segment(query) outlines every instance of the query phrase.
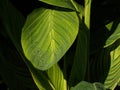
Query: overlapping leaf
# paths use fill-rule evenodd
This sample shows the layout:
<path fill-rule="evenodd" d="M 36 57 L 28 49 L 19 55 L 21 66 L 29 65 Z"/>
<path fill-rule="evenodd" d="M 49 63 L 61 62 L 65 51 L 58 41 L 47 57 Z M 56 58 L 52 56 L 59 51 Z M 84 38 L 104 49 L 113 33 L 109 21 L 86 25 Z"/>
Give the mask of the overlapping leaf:
<path fill-rule="evenodd" d="M 105 80 L 108 74 L 110 65 L 110 54 L 109 56 L 110 52 L 110 49 L 106 48 L 104 49 L 102 49 L 98 51 L 93 55 L 91 55 L 90 60 L 91 60 L 89 66 L 90 64 L 90 70 L 89 68 L 90 72 L 90 81 L 95 81 L 93 82 L 97 81 L 103 83 L 104 83 Z"/>
<path fill-rule="evenodd" d="M 75 8 L 78 13 L 79 11 L 79 13 L 81 17 L 84 16 L 84 7 L 80 4 L 79 4 L 73 0 L 71 0 L 71 1 Z"/>
<path fill-rule="evenodd" d="M 118 86 L 120 86 L 120 82 L 119 80 Z"/>
<path fill-rule="evenodd" d="M 114 29 L 114 31 L 112 35 L 107 39 L 105 47 L 107 47 L 114 43 L 115 43 L 116 40 L 120 39 L 120 24 L 119 22 L 116 26 L 115 24 L 116 27 L 113 26 L 114 22 L 112 22 L 107 25 L 105 26 L 109 29 L 108 30 Z"/>
<path fill-rule="evenodd" d="M 10 42 L 9 40 L 9 44 L 7 40 L 2 37 L 1 37 L 2 35 L 0 34 L 0 74 L 2 77 L 5 83 L 6 83 L 10 90 L 27 90 L 29 87 L 29 90 L 38 90 L 38 89 L 35 84 L 26 65 L 25 64 L 22 60 L 22 58 L 21 58 L 16 50 L 17 49 L 13 46 L 11 45 L 14 45 L 10 43 Z"/>
<path fill-rule="evenodd" d="M 20 50 L 21 45 L 21 41 L 20 43 L 21 39 L 21 34 L 22 28 L 24 24 L 25 20 L 24 16 L 11 4 L 9 0 L 0 0 L 0 18 L 4 28 L 12 41 L 18 50 L 18 47 Z"/>
<path fill-rule="evenodd" d="M 120 80 L 120 42 L 118 42 L 114 44 L 114 47 L 113 45 L 111 49 L 113 50 L 110 52 L 111 58 L 111 63 L 108 75 L 104 83 L 105 87 L 110 89 L 113 90 L 114 90 L 114 89 Z"/>
<path fill-rule="evenodd" d="M 96 83 L 98 82 L 91 84 L 93 83 L 85 82 L 87 81 L 83 81 L 79 83 L 76 85 L 76 86 L 71 88 L 70 90 L 106 90 L 102 84 L 100 83 Z"/>
<path fill-rule="evenodd" d="M 65 79 L 64 78 L 62 71 L 60 69 L 59 65 L 55 64 L 54 66 L 47 70 L 47 75 L 48 73 L 49 81 L 53 84 L 51 85 L 55 88 L 52 89 L 57 90 L 67 90 L 67 83 Z"/>
<path fill-rule="evenodd" d="M 26 62 L 29 67 L 29 69 L 31 73 L 33 79 L 35 83 L 40 90 L 53 90 L 54 87 L 51 87 L 52 83 L 51 85 L 51 82 L 49 82 L 49 79 L 46 73 L 47 72 L 40 71 L 34 68 L 32 64 L 28 61 L 26 59 Z M 25 58 L 24 57 L 24 59 L 25 59 Z"/>
<path fill-rule="evenodd" d="M 75 10 L 75 9 L 70 0 L 38 0 L 48 4 L 56 6 L 70 9 Z"/>
<path fill-rule="evenodd" d="M 89 31 L 86 27 L 84 23 L 81 21 L 79 22 L 81 22 L 79 26 L 80 28 L 78 29 L 80 29 L 78 34 L 77 43 L 76 50 L 75 54 L 74 61 L 70 77 L 70 83 L 72 86 L 76 84 L 82 80 L 84 80 L 86 75 L 87 67 L 88 59 L 88 55 L 89 41 Z"/>
<path fill-rule="evenodd" d="M 74 41 L 77 35 L 78 31 L 79 23 L 78 18 L 76 14 L 76 12 L 70 11 L 63 11 L 41 8 L 34 11 L 28 16 L 25 26 L 23 27 L 22 36 L 22 47 L 26 57 L 34 66 L 35 67 L 41 70 L 45 70 L 49 68 L 54 64 L 57 63 L 66 52 L 72 44 Z"/>
<path fill-rule="evenodd" d="M 30 71 L 32 75 L 33 79 L 35 82 L 37 86 L 40 90 L 67 90 L 66 80 L 65 80 L 62 72 L 59 66 L 59 65 L 56 64 L 51 67 L 51 68 L 46 71 L 41 71 L 37 69 L 36 70 L 28 60 L 27 63 L 29 66 Z"/>

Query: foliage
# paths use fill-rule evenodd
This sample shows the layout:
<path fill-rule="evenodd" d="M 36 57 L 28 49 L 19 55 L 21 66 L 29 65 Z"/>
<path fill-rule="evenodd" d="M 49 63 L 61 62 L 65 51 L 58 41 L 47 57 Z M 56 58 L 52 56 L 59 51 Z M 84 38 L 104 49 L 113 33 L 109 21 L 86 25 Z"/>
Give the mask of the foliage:
<path fill-rule="evenodd" d="M 0 0 L 0 30 L 1 28 L 0 37 L 0 74 L 10 90 L 71 90 L 102 90 L 109 89 L 114 90 L 116 86 L 120 84 L 120 35 L 120 20 L 119 15 L 115 14 L 115 18 L 107 16 L 101 16 L 100 12 L 99 7 L 106 7 L 104 6 L 110 7 L 108 6 L 115 3 L 107 0 L 99 2 L 101 4 L 95 3 L 98 1 L 90 0 L 86 0 L 80 2 L 76 0 L 42 0 L 36 1 L 35 7 L 31 9 L 30 13 L 24 13 L 16 8 L 12 0 Z M 33 3 L 34 1 L 30 1 Z M 94 14 L 94 10 L 96 11 Z"/>

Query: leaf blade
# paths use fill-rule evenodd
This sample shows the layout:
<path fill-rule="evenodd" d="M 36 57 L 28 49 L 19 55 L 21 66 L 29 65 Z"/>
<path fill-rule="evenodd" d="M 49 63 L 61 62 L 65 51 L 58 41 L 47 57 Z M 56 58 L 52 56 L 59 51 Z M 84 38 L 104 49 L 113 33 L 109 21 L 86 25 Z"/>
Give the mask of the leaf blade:
<path fill-rule="evenodd" d="M 21 14 L 22 13 L 18 11 L 12 4 L 9 0 L 1 0 L 0 3 L 0 11 L 1 15 L 0 13 L 0 18 L 2 22 L 3 26 L 5 29 L 5 30 L 12 41 L 16 47 L 18 51 L 19 50 L 20 52 L 21 48 L 21 41 L 20 43 L 21 39 L 21 31 L 25 21 L 25 17 Z"/>
<path fill-rule="evenodd" d="M 78 18 L 75 12 L 71 11 L 70 12 L 54 10 L 42 8 L 36 10 L 30 15 L 29 15 L 25 25 L 23 28 L 22 36 L 21 40 L 24 53 L 28 60 L 37 68 L 43 70 L 50 68 L 53 64 L 57 63 L 60 59 L 65 53 L 67 51 L 74 41 L 76 37 L 77 36 L 79 23 Z M 65 25 L 67 26 L 64 26 Z"/>
<path fill-rule="evenodd" d="M 84 81 L 82 81 L 78 83 L 75 87 L 71 87 L 71 89 L 69 90 L 105 90 L 104 86 L 100 83 L 97 82 L 93 83 L 94 84 Z"/>
<path fill-rule="evenodd" d="M 107 47 L 111 45 L 117 41 L 119 38 L 120 40 L 120 23 L 118 23 L 120 20 L 116 21 L 116 23 L 112 22 L 111 22 L 105 26 L 109 29 L 108 30 L 112 31 L 113 28 L 114 30 L 114 32 L 112 34 L 107 40 L 104 47 Z"/>
<path fill-rule="evenodd" d="M 115 43 L 114 45 L 112 45 L 110 54 L 111 58 L 111 62 L 110 65 L 111 63 L 110 67 L 107 78 L 106 79 L 104 83 L 104 85 L 105 87 L 113 90 L 116 86 L 120 80 L 120 73 L 119 75 L 120 69 L 120 53 L 119 55 L 120 51 L 120 42 Z"/>
<path fill-rule="evenodd" d="M 85 80 L 85 76 L 86 76 L 88 72 L 87 71 L 88 57 L 89 59 L 88 55 L 89 45 L 89 39 L 90 37 L 89 36 L 90 32 L 89 31 L 85 25 L 82 21 L 79 22 L 81 22 L 79 26 L 79 30 L 80 29 L 78 34 L 77 41 L 76 49 L 75 53 L 74 60 L 72 68 L 70 77 L 69 81 L 72 86 L 76 84 L 81 81 Z"/>
<path fill-rule="evenodd" d="M 47 70 L 47 73 L 51 83 L 53 84 L 55 90 L 67 90 L 67 84 L 65 79 L 64 78 L 63 72 L 61 70 L 58 64 L 55 64 L 54 66 Z"/>

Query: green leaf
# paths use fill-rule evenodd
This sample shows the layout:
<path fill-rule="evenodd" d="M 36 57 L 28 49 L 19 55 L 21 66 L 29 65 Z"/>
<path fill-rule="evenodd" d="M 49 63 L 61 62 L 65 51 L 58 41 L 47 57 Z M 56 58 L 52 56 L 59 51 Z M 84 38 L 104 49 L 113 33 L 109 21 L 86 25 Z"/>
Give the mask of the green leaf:
<path fill-rule="evenodd" d="M 116 23 L 112 22 L 109 23 L 108 25 L 105 26 L 108 28 L 109 31 L 112 31 L 113 33 L 112 33 L 112 35 L 108 38 L 104 47 L 107 47 L 113 44 L 113 43 L 115 43 L 116 40 L 120 39 L 120 22 L 116 24 Z M 120 20 L 119 20 L 120 21 Z M 113 32 L 114 31 L 114 32 Z"/>
<path fill-rule="evenodd" d="M 0 77 L 1 75 L 3 79 L 5 83 L 6 83 L 10 90 L 29 90 L 27 89 L 32 90 L 38 90 L 38 89 L 33 80 L 27 67 L 18 53 L 16 49 L 11 42 L 2 37 L 1 38 L 1 33 L 0 36 L 0 45 L 1 43 L 0 48 Z"/>
<path fill-rule="evenodd" d="M 39 0 L 39 1 L 52 5 L 56 6 L 70 9 L 75 10 L 75 9 L 70 0 Z"/>
<path fill-rule="evenodd" d="M 112 30 L 113 22 L 111 22 L 106 25 L 105 26 L 110 32 L 111 28 Z"/>
<path fill-rule="evenodd" d="M 53 90 L 54 88 L 50 85 L 52 85 L 50 81 L 49 83 L 49 79 L 46 73 L 46 72 L 41 71 L 33 67 L 33 66 L 29 61 L 25 59 L 25 57 L 22 58 L 26 61 L 26 62 L 31 73 L 33 79 L 35 83 L 40 90 Z"/>
<path fill-rule="evenodd" d="M 33 78 L 33 79 L 35 82 L 37 86 L 40 90 L 67 90 L 67 86 L 66 81 L 64 78 L 63 74 L 59 67 L 60 66 L 56 64 L 54 65 L 46 71 L 41 71 L 33 67 L 31 63 L 28 61 L 27 62 L 28 67 L 29 65 L 29 69 Z"/>
<path fill-rule="evenodd" d="M 51 85 L 55 88 L 52 90 L 67 90 L 67 85 L 66 80 L 65 80 L 62 72 L 59 67 L 59 65 L 55 64 L 54 66 L 47 70 L 47 75 L 48 73 L 49 81 L 53 84 Z"/>
<path fill-rule="evenodd" d="M 106 90 L 103 84 L 99 83 L 100 82 L 97 82 L 93 83 L 93 84 L 95 88 L 95 90 Z"/>
<path fill-rule="evenodd" d="M 118 83 L 118 86 L 120 86 L 120 80 Z"/>
<path fill-rule="evenodd" d="M 84 13 L 85 13 L 84 17 L 84 21 L 86 25 L 88 28 L 89 30 L 90 28 L 90 21 L 91 9 L 91 1 L 93 0 L 83 0 L 85 1 L 84 4 Z"/>
<path fill-rule="evenodd" d="M 84 7 L 73 0 L 71 0 L 71 1 L 77 12 L 79 12 L 79 14 L 81 17 L 84 16 Z"/>
<path fill-rule="evenodd" d="M 79 26 L 79 30 L 80 29 L 78 34 L 77 41 L 76 51 L 75 54 L 73 66 L 71 72 L 70 78 L 70 82 L 68 83 L 71 83 L 72 86 L 77 84 L 78 83 L 83 80 L 85 80 L 85 78 L 87 71 L 88 56 L 89 41 L 89 31 L 86 27 L 84 23 L 81 21 L 79 22 L 81 22 Z"/>
<path fill-rule="evenodd" d="M 32 63 L 34 67 L 41 70 L 45 70 L 49 68 L 59 61 L 66 52 L 70 47 L 73 43 L 76 37 L 78 32 L 79 22 L 78 18 L 76 14 L 76 12 L 70 11 L 62 11 L 49 9 L 41 8 L 34 10 L 28 17 L 25 26 L 23 27 L 22 36 L 22 46 L 24 53 L 28 60 Z"/>
<path fill-rule="evenodd" d="M 100 83 L 92 83 L 94 84 L 84 81 L 83 81 L 79 83 L 74 87 L 70 87 L 72 88 L 69 90 L 105 90 L 104 86 Z"/>
<path fill-rule="evenodd" d="M 115 44 L 110 47 L 111 49 L 110 55 L 111 57 L 110 69 L 109 70 L 108 75 L 104 83 L 104 85 L 105 87 L 110 89 L 113 90 L 114 90 L 114 89 L 117 85 L 120 80 L 120 41 L 116 42 Z"/>
<path fill-rule="evenodd" d="M 5 30 L 16 47 L 17 49 L 21 49 L 21 34 L 22 28 L 24 24 L 25 20 L 24 16 L 11 4 L 9 0 L 0 0 L 0 18 L 3 26 Z"/>
<path fill-rule="evenodd" d="M 105 80 L 108 74 L 110 65 L 110 54 L 109 56 L 110 52 L 110 49 L 108 48 L 104 48 L 99 50 L 98 51 L 90 56 L 90 63 L 89 61 L 90 65 L 89 63 L 90 66 L 90 70 L 89 68 L 90 72 L 90 81 L 92 82 L 95 81 L 93 82 L 97 81 L 103 83 L 104 83 Z"/>

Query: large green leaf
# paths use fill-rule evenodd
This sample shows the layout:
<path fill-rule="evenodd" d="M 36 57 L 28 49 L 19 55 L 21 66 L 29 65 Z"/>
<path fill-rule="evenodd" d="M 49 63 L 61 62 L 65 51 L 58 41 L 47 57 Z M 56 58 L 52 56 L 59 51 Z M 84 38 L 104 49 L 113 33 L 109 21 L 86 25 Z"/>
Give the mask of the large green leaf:
<path fill-rule="evenodd" d="M 54 69 L 50 68 L 52 69 L 48 70 L 49 73 L 47 74 L 46 72 L 40 71 L 36 69 L 32 66 L 30 62 L 28 62 L 21 51 L 20 53 L 22 56 L 27 65 L 28 66 L 31 73 L 31 75 L 30 74 L 26 66 L 26 64 L 24 68 L 24 62 L 23 62 L 21 57 L 18 57 L 19 55 L 14 47 L 10 48 L 9 49 L 10 45 L 6 46 L 6 42 L 4 45 L 4 41 L 3 37 L 2 39 L 0 38 L 1 45 L 0 50 L 0 73 L 4 79 L 5 83 L 7 83 L 8 87 L 12 90 L 37 90 L 37 89 L 36 85 L 37 85 L 40 90 L 52 90 L 55 88 L 60 88 L 63 90 L 65 89 L 64 83 L 65 81 L 62 72 L 58 66 L 57 65 L 53 66 Z M 15 9 L 10 2 L 7 2 L 7 0 L 1 0 L 0 3 L 0 11 L 4 13 L 0 14 L 0 17 L 3 23 L 5 29 L 15 45 L 19 52 L 21 49 L 20 41 L 21 29 L 24 22 L 24 15 L 23 17 L 21 13 Z M 55 79 L 61 81 L 58 83 L 53 83 L 52 79 L 53 80 L 54 80 L 53 77 L 57 77 L 59 78 Z M 32 79 L 33 76 L 34 82 L 35 80 L 36 86 L 34 83 Z M 13 13 L 8 13 L 11 11 L 13 11 Z M 51 76 L 50 74 L 53 72 L 53 73 Z M 64 89 L 62 88 L 63 86 L 64 88 Z M 60 90 L 58 89 L 57 89 L 55 90 Z M 54 85 L 57 84 L 59 85 Z M 21 65 L 22 63 L 23 65 Z M 56 87 L 53 87 L 54 86 Z M 31 76 L 32 75 L 32 77 Z"/>
<path fill-rule="evenodd" d="M 116 40 L 120 39 L 120 23 L 118 23 L 111 22 L 105 26 L 107 27 L 109 31 L 112 31 L 113 33 L 107 40 L 105 46 L 106 47 L 110 46 L 111 44 L 115 43 Z M 120 21 L 120 20 L 119 19 L 119 21 Z M 114 31 L 115 32 L 113 32 L 113 31 Z"/>
<path fill-rule="evenodd" d="M 111 62 L 109 72 L 107 77 L 104 83 L 105 87 L 110 89 L 113 90 L 114 90 L 114 89 L 120 80 L 120 41 L 116 42 L 116 43 L 112 45 L 111 49 L 112 51 L 110 53 L 111 58 Z"/>
<path fill-rule="evenodd" d="M 69 90 L 106 90 L 102 84 L 97 82 L 92 84 L 93 83 L 85 82 L 87 81 L 83 81 L 79 83 L 74 87 L 70 87 L 72 88 Z"/>
<path fill-rule="evenodd" d="M 75 9 L 70 0 L 38 0 L 48 4 L 56 6 L 70 9 L 75 10 Z"/>
<path fill-rule="evenodd" d="M 71 11 L 67 11 L 55 10 L 43 8 L 41 8 L 34 10 L 28 17 L 25 26 L 23 27 L 22 36 L 22 46 L 24 53 L 27 58 L 33 65 L 35 67 L 41 70 L 45 70 L 49 68 L 54 64 L 58 62 L 70 47 L 74 41 L 76 37 L 78 32 L 79 22 L 78 18 L 76 14 L 76 12 Z"/>

